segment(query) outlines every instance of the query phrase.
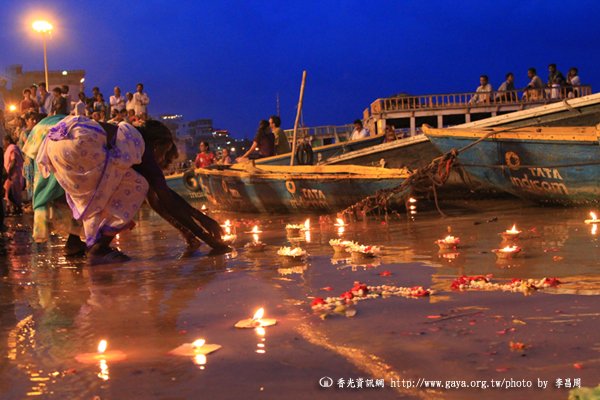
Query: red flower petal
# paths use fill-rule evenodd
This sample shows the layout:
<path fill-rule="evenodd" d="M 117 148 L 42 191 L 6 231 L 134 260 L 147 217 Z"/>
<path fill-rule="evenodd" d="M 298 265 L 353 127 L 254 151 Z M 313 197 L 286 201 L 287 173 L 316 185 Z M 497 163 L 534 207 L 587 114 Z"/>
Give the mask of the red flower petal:
<path fill-rule="evenodd" d="M 311 307 L 315 307 L 317 306 L 326 304 L 324 299 L 319 297 L 316 297 L 311 303 Z"/>

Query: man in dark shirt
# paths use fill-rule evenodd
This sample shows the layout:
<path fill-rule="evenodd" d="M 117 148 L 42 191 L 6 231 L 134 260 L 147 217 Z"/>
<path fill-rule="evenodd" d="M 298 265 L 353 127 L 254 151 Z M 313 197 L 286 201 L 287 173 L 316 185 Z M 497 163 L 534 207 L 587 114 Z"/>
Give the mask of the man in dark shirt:
<path fill-rule="evenodd" d="M 52 106 L 51 115 L 68 115 L 67 108 L 67 100 L 62 95 L 62 91 L 60 87 L 55 87 L 53 90 L 53 99 Z"/>

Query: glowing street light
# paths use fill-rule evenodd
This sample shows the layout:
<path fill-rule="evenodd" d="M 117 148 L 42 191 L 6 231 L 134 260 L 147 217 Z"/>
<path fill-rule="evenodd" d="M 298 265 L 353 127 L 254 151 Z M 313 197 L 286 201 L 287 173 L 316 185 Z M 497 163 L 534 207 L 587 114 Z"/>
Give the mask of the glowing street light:
<path fill-rule="evenodd" d="M 46 88 L 50 88 L 48 76 L 47 51 L 47 47 L 46 40 L 47 42 L 47 37 L 52 31 L 53 27 L 51 23 L 47 21 L 43 20 L 38 20 L 33 22 L 32 27 L 36 32 L 41 33 L 43 42 L 44 61 L 45 75 Z"/>

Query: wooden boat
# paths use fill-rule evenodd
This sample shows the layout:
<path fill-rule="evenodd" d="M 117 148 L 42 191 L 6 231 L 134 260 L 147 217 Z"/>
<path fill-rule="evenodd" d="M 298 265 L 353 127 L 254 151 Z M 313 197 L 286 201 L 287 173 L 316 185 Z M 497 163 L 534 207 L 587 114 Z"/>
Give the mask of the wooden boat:
<path fill-rule="evenodd" d="M 461 151 L 458 157 L 459 164 L 472 176 L 484 183 L 517 196 L 543 203 L 580 204 L 600 201 L 600 133 L 596 127 L 538 127 L 516 128 L 461 128 L 435 129 L 425 125 L 424 132 L 441 153 L 461 148 L 483 138 L 483 140 L 465 151 Z M 491 132 L 499 132 L 487 137 Z"/>
<path fill-rule="evenodd" d="M 409 175 L 405 169 L 392 169 L 356 166 L 269 166 L 244 163 L 217 169 L 196 169 L 196 174 L 201 183 L 202 190 L 212 207 L 230 211 L 255 213 L 332 212 L 340 210 L 380 190 L 400 185 Z"/>
<path fill-rule="evenodd" d="M 166 181 L 168 186 L 188 201 L 200 200 L 204 200 L 205 198 L 198 180 L 193 170 L 192 169 L 185 172 L 177 173 L 165 176 Z"/>
<path fill-rule="evenodd" d="M 319 164 L 332 157 L 372 146 L 383 142 L 384 136 L 382 135 L 376 135 L 353 141 L 346 141 L 318 147 L 312 148 L 313 156 L 313 164 Z M 291 152 L 285 154 L 269 157 L 262 158 L 255 161 L 256 165 L 290 165 Z"/>

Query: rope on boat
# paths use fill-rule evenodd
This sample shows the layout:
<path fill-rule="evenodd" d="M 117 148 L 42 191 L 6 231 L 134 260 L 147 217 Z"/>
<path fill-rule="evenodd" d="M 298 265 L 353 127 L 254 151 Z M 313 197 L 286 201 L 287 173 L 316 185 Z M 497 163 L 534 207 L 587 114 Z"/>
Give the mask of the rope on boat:
<path fill-rule="evenodd" d="M 406 204 L 409 197 L 418 193 L 433 193 L 434 201 L 437 211 L 444 217 L 446 216 L 439 206 L 437 188 L 443 186 L 446 182 L 455 163 L 459 154 L 471 148 L 490 137 L 497 134 L 522 128 L 523 127 L 512 127 L 508 128 L 489 132 L 477 140 L 465 146 L 458 150 L 453 149 L 434 159 L 427 165 L 414 171 L 411 175 L 398 186 L 393 188 L 379 190 L 374 194 L 367 197 L 341 211 L 340 215 L 354 215 L 358 213 L 367 213 L 377 209 L 383 209 L 387 214 L 389 201 L 392 197 L 396 196 L 401 197 Z"/>

